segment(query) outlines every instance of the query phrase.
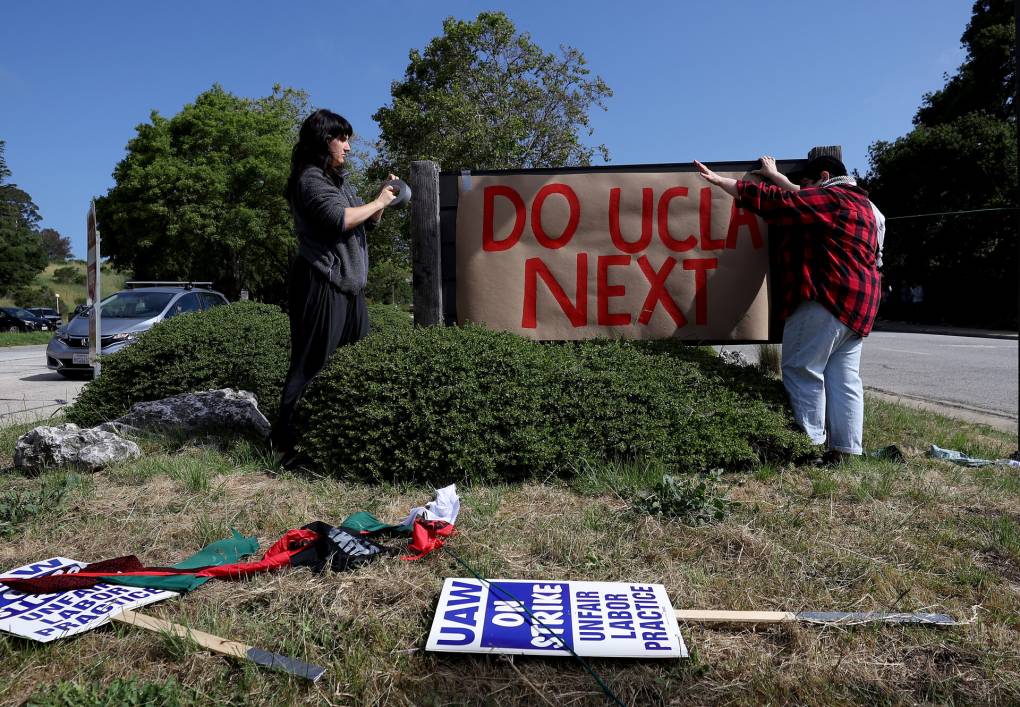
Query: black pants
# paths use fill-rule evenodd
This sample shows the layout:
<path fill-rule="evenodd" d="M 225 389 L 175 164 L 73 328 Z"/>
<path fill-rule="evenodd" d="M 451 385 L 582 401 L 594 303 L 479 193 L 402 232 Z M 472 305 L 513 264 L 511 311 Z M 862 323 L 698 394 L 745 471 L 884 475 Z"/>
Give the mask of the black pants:
<path fill-rule="evenodd" d="M 364 294 L 347 295 L 334 288 L 301 257 L 297 257 L 291 267 L 289 282 L 289 313 L 291 336 L 291 359 L 288 373 L 283 389 L 279 416 L 273 428 L 272 439 L 274 449 L 286 452 L 293 448 L 297 435 L 293 425 L 294 411 L 307 385 L 324 366 L 334 351 L 340 346 L 356 342 L 368 335 L 370 327 Z"/>

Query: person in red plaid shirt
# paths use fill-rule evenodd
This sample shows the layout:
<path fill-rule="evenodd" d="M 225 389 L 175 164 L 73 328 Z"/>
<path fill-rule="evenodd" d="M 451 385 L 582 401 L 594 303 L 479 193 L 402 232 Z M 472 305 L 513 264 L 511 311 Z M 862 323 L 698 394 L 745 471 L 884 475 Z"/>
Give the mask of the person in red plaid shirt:
<path fill-rule="evenodd" d="M 877 215 L 865 191 L 858 187 L 840 160 L 826 155 L 811 160 L 798 177 L 801 189 L 777 171 L 774 159 L 764 156 L 759 174 L 773 184 L 721 177 L 699 162 L 694 162 L 705 179 L 735 197 L 738 206 L 752 210 L 769 224 L 779 226 L 781 316 L 785 319 L 782 360 L 783 379 L 797 423 L 815 444 L 827 444 L 826 461 L 834 462 L 863 452 L 863 385 L 859 374 L 863 338 L 871 332 L 882 294 L 877 262 L 879 248 Z"/>

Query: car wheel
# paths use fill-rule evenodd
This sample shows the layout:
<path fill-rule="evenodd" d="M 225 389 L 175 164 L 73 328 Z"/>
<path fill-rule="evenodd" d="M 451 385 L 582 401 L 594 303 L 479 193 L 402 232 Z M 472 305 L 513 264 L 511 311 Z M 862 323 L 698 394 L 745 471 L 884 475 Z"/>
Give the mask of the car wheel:
<path fill-rule="evenodd" d="M 20 328 L 14 325 L 10 325 L 6 330 L 7 332 L 12 333 L 16 333 L 20 332 Z"/>

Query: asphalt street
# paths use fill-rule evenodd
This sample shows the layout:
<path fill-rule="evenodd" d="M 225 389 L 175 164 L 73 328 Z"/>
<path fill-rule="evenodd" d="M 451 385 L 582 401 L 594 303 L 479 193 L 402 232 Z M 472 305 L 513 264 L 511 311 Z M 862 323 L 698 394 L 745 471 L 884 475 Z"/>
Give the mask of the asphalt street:
<path fill-rule="evenodd" d="M 862 352 L 861 373 L 866 389 L 881 397 L 936 411 L 951 417 L 985 423 L 1000 429 L 1016 432 L 1018 415 L 1018 344 L 1017 338 L 1007 339 L 875 331 L 866 338 Z M 757 360 L 757 346 L 734 346 L 725 348 L 739 351 L 752 361 Z"/>
<path fill-rule="evenodd" d="M 936 411 L 951 417 L 982 422 L 1007 431 L 1017 432 L 1018 403 L 1018 339 L 1005 339 L 875 331 L 866 339 L 862 356 L 862 375 L 867 389 L 877 396 Z M 76 397 L 85 381 L 66 380 L 45 368 L 45 346 L 0 348 L 0 425 L 21 421 L 44 420 Z M 726 346 L 727 350 L 738 350 L 752 361 L 757 359 L 757 346 Z"/>
<path fill-rule="evenodd" d="M 40 421 L 48 418 L 66 404 L 72 402 L 86 381 L 67 380 L 46 368 L 45 345 L 0 348 L 0 426 L 26 421 Z"/>

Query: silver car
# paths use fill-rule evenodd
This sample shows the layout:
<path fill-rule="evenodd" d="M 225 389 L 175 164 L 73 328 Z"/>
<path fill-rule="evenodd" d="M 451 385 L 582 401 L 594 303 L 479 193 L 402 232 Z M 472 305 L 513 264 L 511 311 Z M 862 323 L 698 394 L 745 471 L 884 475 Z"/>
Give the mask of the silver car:
<path fill-rule="evenodd" d="M 101 301 L 101 355 L 105 356 L 116 352 L 136 341 L 139 335 L 165 319 L 182 314 L 201 311 L 229 303 L 222 294 L 208 289 L 186 286 L 142 287 L 120 291 Z M 47 367 L 68 378 L 89 376 L 92 372 L 88 359 L 89 318 L 91 309 L 75 317 L 52 338 L 47 348 Z"/>

